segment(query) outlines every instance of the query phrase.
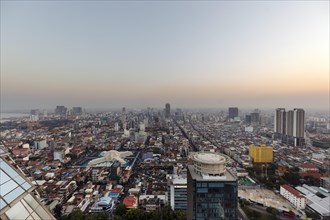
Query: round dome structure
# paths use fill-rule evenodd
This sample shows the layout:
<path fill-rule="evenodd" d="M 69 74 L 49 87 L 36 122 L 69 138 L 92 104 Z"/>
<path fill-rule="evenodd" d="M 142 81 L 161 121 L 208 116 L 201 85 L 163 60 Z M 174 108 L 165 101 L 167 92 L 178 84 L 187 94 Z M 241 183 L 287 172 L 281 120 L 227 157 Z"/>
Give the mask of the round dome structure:
<path fill-rule="evenodd" d="M 219 154 L 215 153 L 209 153 L 201 152 L 193 155 L 192 158 L 194 162 L 194 169 L 197 174 L 206 174 L 212 176 L 223 176 L 226 170 L 226 158 L 223 156 Z"/>

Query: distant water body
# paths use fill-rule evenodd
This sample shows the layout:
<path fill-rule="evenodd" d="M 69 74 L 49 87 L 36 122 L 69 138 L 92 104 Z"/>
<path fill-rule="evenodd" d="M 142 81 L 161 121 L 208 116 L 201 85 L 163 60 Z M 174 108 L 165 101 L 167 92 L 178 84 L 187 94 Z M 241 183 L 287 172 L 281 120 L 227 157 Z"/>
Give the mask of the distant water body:
<path fill-rule="evenodd" d="M 0 123 L 3 123 L 4 122 L 19 119 L 17 118 L 28 117 L 29 115 L 30 114 L 18 113 L 0 113 Z"/>

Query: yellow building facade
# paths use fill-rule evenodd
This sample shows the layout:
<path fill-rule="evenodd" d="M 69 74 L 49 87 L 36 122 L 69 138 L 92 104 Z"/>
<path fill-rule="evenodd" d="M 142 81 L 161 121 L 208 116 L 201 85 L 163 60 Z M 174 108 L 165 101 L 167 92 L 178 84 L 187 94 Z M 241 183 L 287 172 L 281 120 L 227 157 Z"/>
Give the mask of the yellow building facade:
<path fill-rule="evenodd" d="M 268 163 L 273 162 L 273 147 L 268 146 L 264 145 L 258 146 L 254 145 L 250 145 L 249 148 L 249 156 L 252 158 L 254 163 Z"/>

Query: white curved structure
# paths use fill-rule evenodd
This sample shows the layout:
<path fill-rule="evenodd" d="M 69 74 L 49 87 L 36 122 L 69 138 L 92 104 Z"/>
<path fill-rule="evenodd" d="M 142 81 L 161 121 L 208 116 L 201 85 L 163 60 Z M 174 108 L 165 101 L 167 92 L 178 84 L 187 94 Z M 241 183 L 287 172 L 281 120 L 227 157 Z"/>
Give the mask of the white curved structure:
<path fill-rule="evenodd" d="M 205 174 L 211 176 L 221 176 L 225 174 L 226 170 L 226 158 L 220 154 L 212 153 L 201 152 L 192 155 L 192 158 L 194 162 L 194 171 L 198 174 Z"/>
<path fill-rule="evenodd" d="M 132 152 L 129 151 L 121 152 L 115 150 L 111 150 L 106 152 L 105 153 L 103 157 L 92 160 L 87 164 L 90 166 L 97 165 L 102 163 L 111 162 L 112 162 L 116 160 L 120 162 L 121 164 L 125 164 L 127 162 L 122 158 L 133 155 Z"/>

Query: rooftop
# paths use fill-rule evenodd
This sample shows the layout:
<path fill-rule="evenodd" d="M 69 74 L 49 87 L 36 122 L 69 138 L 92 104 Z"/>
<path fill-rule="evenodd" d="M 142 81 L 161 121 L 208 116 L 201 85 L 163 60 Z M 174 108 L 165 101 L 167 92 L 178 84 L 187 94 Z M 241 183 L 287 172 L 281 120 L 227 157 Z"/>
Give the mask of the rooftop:
<path fill-rule="evenodd" d="M 123 204 L 128 208 L 136 208 L 137 206 L 138 201 L 136 197 L 134 195 L 130 195 L 130 196 L 125 197 L 123 201 Z"/>
<path fill-rule="evenodd" d="M 296 190 L 288 185 L 281 185 L 282 189 L 283 188 L 295 196 L 299 198 L 304 198 L 304 196 Z"/>
<path fill-rule="evenodd" d="M 308 206 L 312 208 L 312 209 L 316 211 L 323 216 L 330 216 L 330 193 L 326 193 L 319 188 L 310 186 L 304 184 L 303 186 L 298 186 L 295 188 L 305 195 L 307 200 L 309 201 Z M 324 198 L 322 198 L 317 195 L 317 193 L 323 194 Z"/>
<path fill-rule="evenodd" d="M 209 153 L 204 152 L 200 153 L 197 153 L 193 155 L 193 160 L 197 162 L 200 162 L 206 164 L 224 164 L 226 162 L 226 158 L 223 156 L 219 154 L 213 153 Z"/>
<path fill-rule="evenodd" d="M 315 164 L 305 163 L 307 164 L 302 164 L 301 167 L 304 168 L 310 168 L 317 169 L 317 166 Z"/>
<path fill-rule="evenodd" d="M 216 176 L 200 175 L 196 173 L 195 173 L 193 165 L 188 165 L 187 168 L 189 171 L 192 177 L 192 179 L 199 181 L 236 181 L 236 179 L 233 174 L 230 173 L 227 169 L 223 176 Z"/>

